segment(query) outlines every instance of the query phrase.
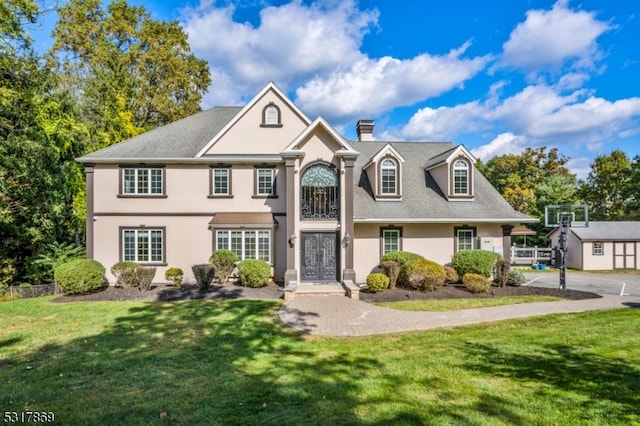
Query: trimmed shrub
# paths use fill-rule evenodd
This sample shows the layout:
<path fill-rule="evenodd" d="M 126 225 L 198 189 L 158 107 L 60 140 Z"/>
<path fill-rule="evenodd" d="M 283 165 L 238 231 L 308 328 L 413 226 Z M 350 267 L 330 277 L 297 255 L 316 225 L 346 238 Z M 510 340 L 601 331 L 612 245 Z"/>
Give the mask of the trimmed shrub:
<path fill-rule="evenodd" d="M 495 267 L 494 281 L 497 287 L 505 287 L 507 283 L 510 270 L 510 266 L 509 262 L 503 259 L 501 259 L 496 262 Z"/>
<path fill-rule="evenodd" d="M 117 278 L 116 284 L 126 289 L 135 287 L 138 285 L 137 280 L 136 269 L 139 265 L 137 263 L 129 261 L 122 261 L 115 264 L 111 267 L 111 273 Z"/>
<path fill-rule="evenodd" d="M 463 276 L 463 284 L 466 289 L 474 293 L 484 293 L 488 292 L 491 286 L 491 281 L 486 277 L 482 274 L 468 273 Z"/>
<path fill-rule="evenodd" d="M 411 260 L 418 259 L 423 259 L 423 256 L 415 253 L 404 251 L 397 251 L 395 252 L 390 252 L 385 254 L 381 259 L 380 263 L 381 265 L 385 262 L 390 261 L 398 262 L 402 267 L 406 263 Z"/>
<path fill-rule="evenodd" d="M 97 261 L 92 259 L 76 259 L 59 265 L 54 271 L 54 280 L 63 291 L 67 294 L 84 294 L 93 292 L 103 287 L 105 282 L 105 267 Z"/>
<path fill-rule="evenodd" d="M 156 273 L 156 268 L 152 267 L 138 266 L 136 269 L 136 278 L 137 284 L 139 288 L 146 291 L 150 290 L 153 279 Z"/>
<path fill-rule="evenodd" d="M 165 272 L 165 278 L 166 280 L 170 280 L 176 287 L 181 287 L 184 274 L 183 270 L 180 268 L 174 267 L 170 267 L 172 268 L 168 268 Z"/>
<path fill-rule="evenodd" d="M 525 275 L 521 272 L 517 270 L 510 270 L 508 274 L 507 285 L 512 286 L 519 286 L 525 283 L 526 279 Z"/>
<path fill-rule="evenodd" d="M 214 277 L 215 273 L 215 268 L 211 264 L 207 263 L 208 264 L 203 264 L 193 265 L 192 269 L 194 276 L 197 285 L 200 290 L 205 290 L 209 288 Z"/>
<path fill-rule="evenodd" d="M 434 290 L 445 283 L 446 275 L 443 266 L 435 262 L 422 258 L 418 258 L 409 261 L 401 267 L 398 280 L 401 285 L 410 287 L 421 290 L 430 291 Z"/>
<path fill-rule="evenodd" d="M 367 276 L 366 281 L 367 286 L 369 292 L 373 293 L 377 293 L 383 290 L 389 286 L 390 280 L 388 276 L 382 273 L 372 273 Z"/>
<path fill-rule="evenodd" d="M 400 271 L 401 265 L 398 261 L 382 261 L 382 267 L 384 272 L 389 279 L 389 288 L 395 288 L 397 283 L 398 276 Z"/>
<path fill-rule="evenodd" d="M 446 275 L 445 279 L 445 283 L 447 283 L 454 284 L 459 282 L 459 276 L 455 269 L 453 267 L 449 266 L 444 266 L 445 274 Z"/>
<path fill-rule="evenodd" d="M 480 274 L 486 277 L 490 277 L 493 271 L 495 262 L 502 257 L 498 254 L 490 251 L 482 250 L 463 250 L 455 254 L 452 259 L 452 267 L 457 271 L 458 275 L 463 277 L 468 273 Z"/>
<path fill-rule="evenodd" d="M 244 286 L 256 288 L 259 287 L 263 287 L 267 285 L 271 276 L 271 265 L 263 260 L 253 259 L 245 259 L 237 265 L 240 284 Z"/>
<path fill-rule="evenodd" d="M 239 259 L 236 253 L 230 250 L 222 249 L 220 250 L 216 250 L 212 255 L 210 259 L 211 264 L 213 265 L 217 273 L 219 284 L 226 284 L 227 280 L 231 275 L 235 266 Z"/>

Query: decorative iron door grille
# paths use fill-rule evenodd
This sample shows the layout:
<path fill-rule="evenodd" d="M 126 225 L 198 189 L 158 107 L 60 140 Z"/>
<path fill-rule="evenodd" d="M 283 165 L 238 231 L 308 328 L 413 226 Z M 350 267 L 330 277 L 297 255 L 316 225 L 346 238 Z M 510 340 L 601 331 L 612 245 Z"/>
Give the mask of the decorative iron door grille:
<path fill-rule="evenodd" d="M 323 163 L 319 163 L 311 166 L 305 170 L 301 179 L 301 220 L 334 220 L 339 219 L 340 213 L 340 202 L 339 180 L 337 171 L 332 166 Z"/>

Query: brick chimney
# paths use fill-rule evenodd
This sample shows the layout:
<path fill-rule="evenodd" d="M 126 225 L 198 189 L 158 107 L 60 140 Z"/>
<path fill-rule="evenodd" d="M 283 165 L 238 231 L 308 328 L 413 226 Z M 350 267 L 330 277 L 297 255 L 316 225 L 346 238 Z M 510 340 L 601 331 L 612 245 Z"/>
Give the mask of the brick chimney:
<path fill-rule="evenodd" d="M 358 139 L 360 141 L 373 141 L 374 120 L 366 120 L 360 119 L 357 123 L 356 127 Z"/>

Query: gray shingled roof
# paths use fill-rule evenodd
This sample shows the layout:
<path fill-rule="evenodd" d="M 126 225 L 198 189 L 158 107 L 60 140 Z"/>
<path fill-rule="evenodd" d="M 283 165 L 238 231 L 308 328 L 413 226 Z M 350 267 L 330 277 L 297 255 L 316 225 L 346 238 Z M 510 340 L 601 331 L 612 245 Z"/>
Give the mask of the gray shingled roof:
<path fill-rule="evenodd" d="M 476 171 L 474 176 L 475 196 L 473 201 L 448 201 L 426 168 L 443 162 L 456 146 L 448 142 L 413 142 L 351 141 L 350 145 L 360 153 L 355 165 L 354 216 L 356 221 L 375 219 L 395 221 L 410 221 L 414 220 L 435 221 L 449 220 L 453 222 L 474 221 L 517 223 L 535 221 L 529 217 L 514 211 L 486 179 Z M 111 162 L 185 161 L 194 159 L 198 152 L 210 141 L 241 111 L 242 107 L 215 107 L 145 133 L 131 139 L 84 156 L 77 160 L 82 163 Z M 367 162 L 377 154 L 388 143 L 405 159 L 402 169 L 402 182 L 403 188 L 402 201 L 375 201 L 368 179 L 363 169 Z"/>
<path fill-rule="evenodd" d="M 384 220 L 410 221 L 414 219 L 420 219 L 437 221 L 448 220 L 455 222 L 465 221 L 524 222 L 534 222 L 532 218 L 515 211 L 477 170 L 474 175 L 475 195 L 473 201 L 448 201 L 429 172 L 425 170 L 428 165 L 433 165 L 433 158 L 441 159 L 444 153 L 450 153 L 455 146 L 451 143 L 411 142 L 390 142 L 393 147 L 406 159 L 402 167 L 402 201 L 375 201 L 369 180 L 362 166 L 389 142 L 351 142 L 350 143 L 354 149 L 361 153 L 355 165 L 354 216 L 355 221 L 362 221 L 379 219 Z"/>
<path fill-rule="evenodd" d="M 242 107 L 217 107 L 197 113 L 177 121 L 147 132 L 128 140 L 84 156 L 77 160 L 81 162 L 129 160 L 178 159 L 191 159 L 228 123 L 241 111 Z"/>
<path fill-rule="evenodd" d="M 626 221 L 607 222 L 599 221 L 590 221 L 587 228 L 571 228 L 571 230 L 580 240 L 615 241 L 629 241 L 640 240 L 640 222 Z"/>

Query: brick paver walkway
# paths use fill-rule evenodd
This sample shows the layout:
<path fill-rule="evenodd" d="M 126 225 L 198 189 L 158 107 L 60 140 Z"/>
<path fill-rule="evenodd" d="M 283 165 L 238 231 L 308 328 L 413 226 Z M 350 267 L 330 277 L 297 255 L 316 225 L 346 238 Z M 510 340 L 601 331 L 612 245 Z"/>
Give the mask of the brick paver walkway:
<path fill-rule="evenodd" d="M 559 313 L 569 313 L 630 307 L 640 308 L 640 297 L 605 296 L 601 298 L 576 301 L 543 302 L 444 312 L 416 312 L 397 310 L 380 307 L 367 303 L 339 296 L 300 296 L 286 302 L 281 308 L 279 314 L 283 323 L 299 331 L 312 334 L 335 336 L 359 336 L 405 332 L 470 324 Z"/>

